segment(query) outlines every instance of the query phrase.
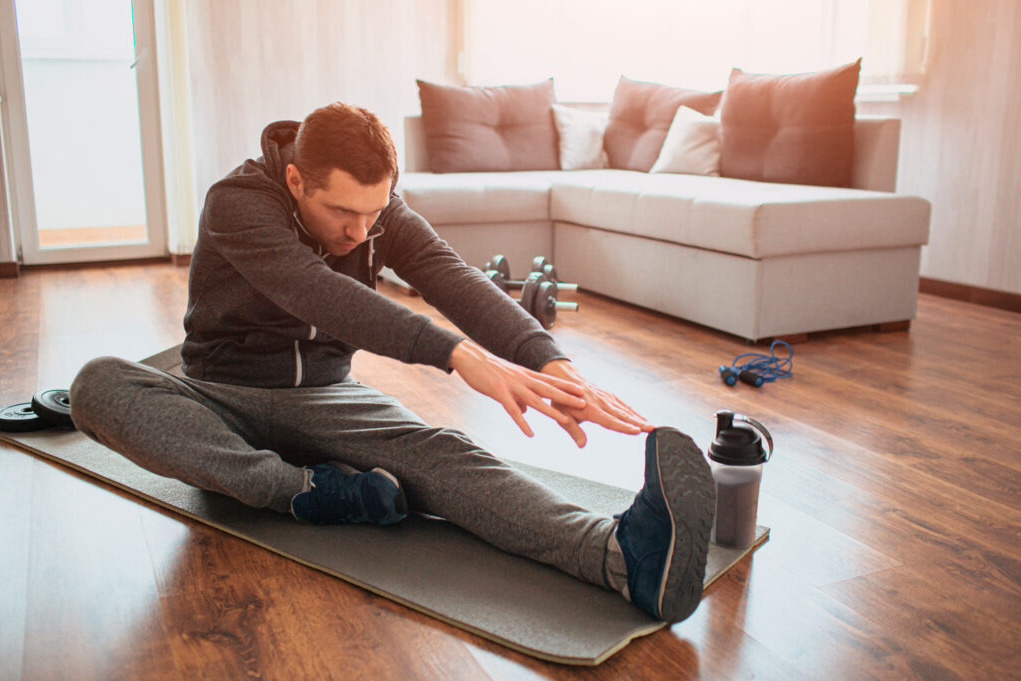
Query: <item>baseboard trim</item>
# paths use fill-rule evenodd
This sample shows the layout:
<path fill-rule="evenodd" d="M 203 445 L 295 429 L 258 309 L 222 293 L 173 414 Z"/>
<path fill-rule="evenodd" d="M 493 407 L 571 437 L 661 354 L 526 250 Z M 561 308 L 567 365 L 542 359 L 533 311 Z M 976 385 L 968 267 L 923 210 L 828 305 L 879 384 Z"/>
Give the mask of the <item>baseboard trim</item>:
<path fill-rule="evenodd" d="M 189 267 L 191 262 L 192 257 L 192 253 L 170 253 L 171 262 L 176 266 L 183 267 Z"/>
<path fill-rule="evenodd" d="M 0 264 L 0 278 L 18 278 L 20 268 L 18 262 L 5 262 Z"/>
<path fill-rule="evenodd" d="M 919 292 L 1009 311 L 1021 313 L 1021 294 L 1007 292 L 991 289 L 935 279 L 920 277 Z"/>
<path fill-rule="evenodd" d="M 106 267 L 115 267 L 160 264 L 169 264 L 170 260 L 169 256 L 119 260 L 93 261 L 61 263 L 22 265 L 22 269 L 27 271 L 46 270 L 73 270 Z"/>

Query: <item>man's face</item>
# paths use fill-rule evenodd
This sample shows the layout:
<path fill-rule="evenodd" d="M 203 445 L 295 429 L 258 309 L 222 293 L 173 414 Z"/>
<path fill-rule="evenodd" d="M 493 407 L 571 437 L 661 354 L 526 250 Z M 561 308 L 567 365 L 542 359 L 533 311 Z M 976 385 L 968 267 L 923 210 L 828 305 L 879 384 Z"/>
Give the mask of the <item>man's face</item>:
<path fill-rule="evenodd" d="M 333 169 L 326 186 L 306 195 L 306 186 L 296 166 L 289 164 L 286 169 L 286 179 L 289 190 L 296 200 L 300 217 L 305 228 L 329 253 L 338 256 L 347 255 L 366 239 L 369 231 L 381 212 L 388 205 L 391 186 L 390 177 L 376 184 L 363 185 L 347 172 L 339 169 Z"/>

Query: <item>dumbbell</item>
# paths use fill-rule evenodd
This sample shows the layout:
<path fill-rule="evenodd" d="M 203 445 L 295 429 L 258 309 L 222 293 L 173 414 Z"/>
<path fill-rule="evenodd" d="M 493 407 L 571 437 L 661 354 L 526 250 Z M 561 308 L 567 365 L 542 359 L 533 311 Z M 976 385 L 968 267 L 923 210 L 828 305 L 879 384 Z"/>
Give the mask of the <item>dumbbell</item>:
<path fill-rule="evenodd" d="M 532 260 L 532 272 L 545 274 L 548 280 L 557 283 L 558 291 L 577 291 L 578 285 L 574 283 L 567 283 L 559 282 L 555 268 L 544 256 L 538 256 Z M 507 288 L 524 288 L 525 280 L 513 280 L 511 277 L 509 264 L 503 255 L 496 255 L 483 266 L 483 271 L 496 271 L 501 273 Z"/>
<path fill-rule="evenodd" d="M 36 393 L 31 401 L 7 406 L 0 409 L 0 431 L 9 432 L 28 432 L 53 427 L 68 429 L 75 429 L 71 416 L 69 391 L 52 389 Z"/>
<path fill-rule="evenodd" d="M 578 304 L 574 302 L 562 302 L 557 300 L 558 286 L 556 282 L 551 280 L 542 272 L 532 272 L 523 283 L 522 296 L 517 302 L 530 314 L 537 319 L 544 328 L 549 329 L 555 324 L 557 310 L 578 311 Z M 499 270 L 487 270 L 486 275 L 503 291 L 509 294 L 507 282 Z"/>
<path fill-rule="evenodd" d="M 536 256 L 532 261 L 532 271 L 544 273 L 550 279 L 558 283 L 558 287 L 562 290 L 577 290 L 577 284 L 572 284 L 560 283 L 558 275 L 553 264 L 547 260 L 545 256 Z"/>

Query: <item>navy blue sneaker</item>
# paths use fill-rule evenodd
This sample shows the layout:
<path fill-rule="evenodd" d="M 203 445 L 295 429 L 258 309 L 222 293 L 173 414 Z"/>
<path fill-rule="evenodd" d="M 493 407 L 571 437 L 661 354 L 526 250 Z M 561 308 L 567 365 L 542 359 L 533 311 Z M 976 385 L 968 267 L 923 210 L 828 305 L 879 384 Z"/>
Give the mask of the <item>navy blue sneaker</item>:
<path fill-rule="evenodd" d="M 378 467 L 364 474 L 340 463 L 325 463 L 306 468 L 306 483 L 303 491 L 292 498 L 291 511 L 296 519 L 309 521 L 314 524 L 331 524 L 354 523 L 386 525 L 397 523 L 407 516 L 407 504 L 401 485 L 392 474 Z"/>
<path fill-rule="evenodd" d="M 700 603 L 715 504 L 715 487 L 710 468 L 696 444 L 687 436 L 672 428 L 658 428 L 647 436 L 645 458 L 645 482 L 630 508 L 620 515 L 616 538 L 624 557 L 627 575 L 627 597 L 636 605 L 654 617 L 670 622 L 678 622 L 688 617 Z"/>

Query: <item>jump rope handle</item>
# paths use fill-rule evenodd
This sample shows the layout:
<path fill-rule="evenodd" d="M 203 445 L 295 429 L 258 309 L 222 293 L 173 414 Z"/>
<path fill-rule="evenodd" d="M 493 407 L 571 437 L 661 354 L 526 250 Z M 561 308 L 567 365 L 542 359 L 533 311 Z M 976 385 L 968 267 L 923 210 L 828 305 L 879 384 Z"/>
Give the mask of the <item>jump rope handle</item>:
<path fill-rule="evenodd" d="M 780 340 L 776 340 L 771 344 L 769 355 L 757 353 L 743 353 L 738 355 L 730 365 L 718 365 L 718 372 L 724 383 L 729 386 L 734 386 L 739 380 L 744 383 L 757 388 L 762 386 L 765 382 L 792 376 L 790 368 L 793 355 L 793 350 L 789 344 Z M 778 357 L 775 352 L 777 346 L 786 348 L 788 352 L 787 357 Z"/>

